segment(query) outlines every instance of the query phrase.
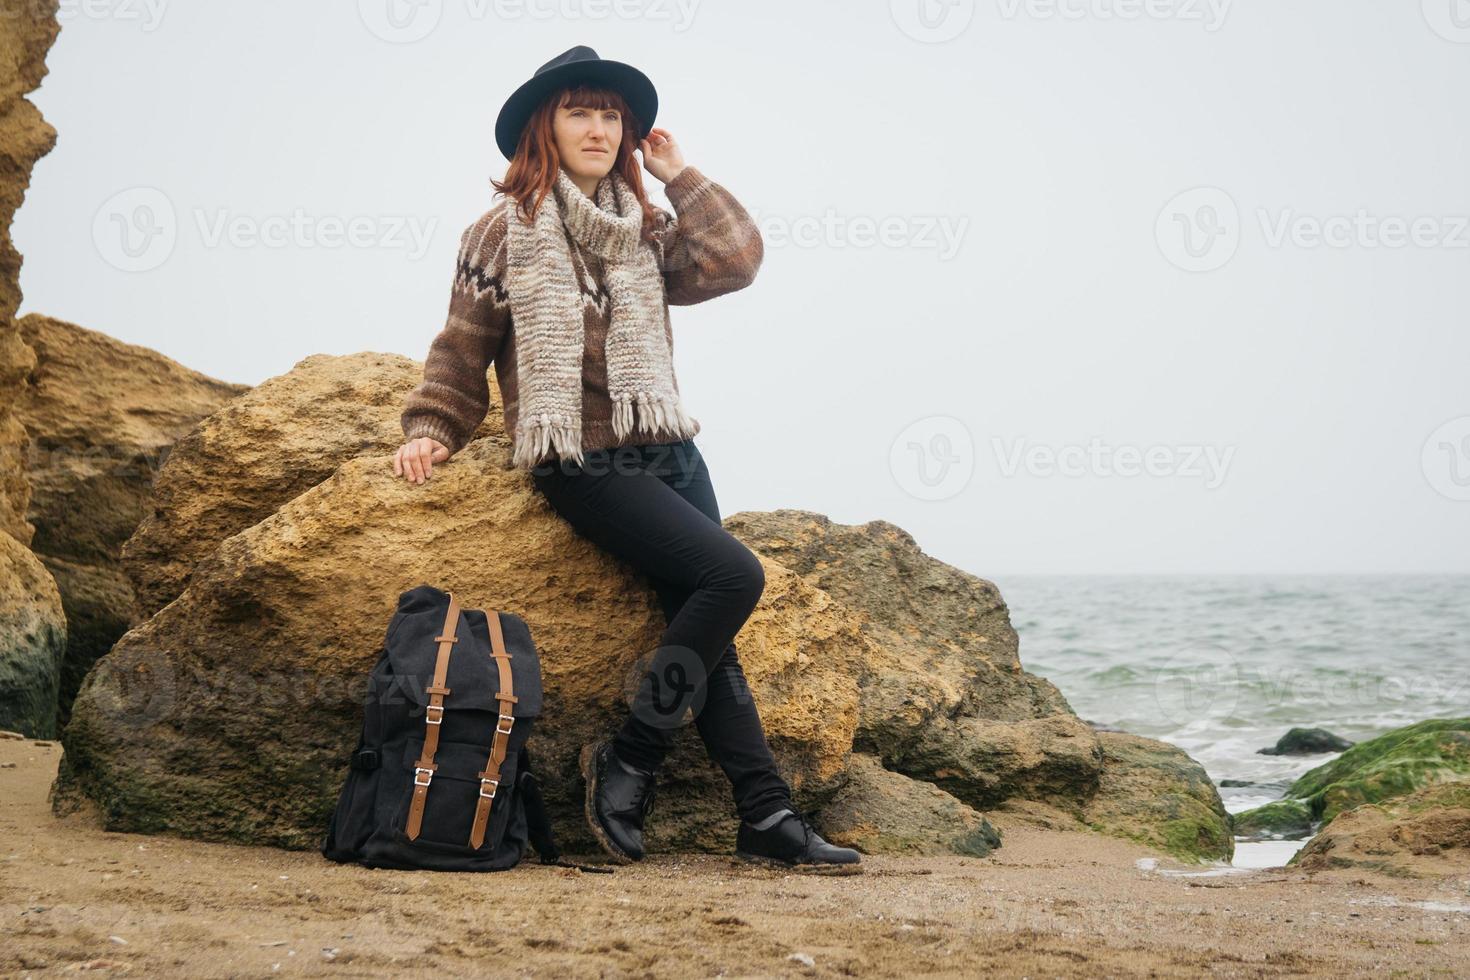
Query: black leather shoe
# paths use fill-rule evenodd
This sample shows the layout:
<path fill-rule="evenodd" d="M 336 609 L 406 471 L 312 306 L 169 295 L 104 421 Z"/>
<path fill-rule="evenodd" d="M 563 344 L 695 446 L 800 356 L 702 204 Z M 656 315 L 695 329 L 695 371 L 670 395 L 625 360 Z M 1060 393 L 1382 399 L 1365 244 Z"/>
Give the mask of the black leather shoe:
<path fill-rule="evenodd" d="M 736 855 L 749 862 L 759 863 L 806 872 L 841 874 L 856 874 L 862 871 L 860 853 L 854 849 L 832 845 L 820 836 L 803 813 L 791 812 L 766 830 L 758 830 L 742 819 L 737 832 Z"/>
<path fill-rule="evenodd" d="M 614 754 L 611 738 L 586 744 L 580 752 L 579 765 L 586 784 L 584 811 L 590 829 L 603 848 L 621 864 L 641 860 L 644 854 L 642 838 L 644 819 L 650 811 L 656 794 L 656 772 L 640 769 L 631 773 Z"/>

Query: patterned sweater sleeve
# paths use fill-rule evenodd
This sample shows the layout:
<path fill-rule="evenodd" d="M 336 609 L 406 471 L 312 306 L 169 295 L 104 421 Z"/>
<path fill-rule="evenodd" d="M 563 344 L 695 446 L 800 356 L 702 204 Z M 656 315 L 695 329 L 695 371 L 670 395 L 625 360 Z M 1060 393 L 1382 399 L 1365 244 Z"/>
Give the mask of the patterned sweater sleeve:
<path fill-rule="evenodd" d="M 659 243 L 659 260 L 665 283 L 667 302 L 671 305 L 692 305 L 750 285 L 763 259 L 764 243 L 754 220 L 730 192 L 688 164 L 664 189 L 675 210 L 674 216 L 660 209 L 660 224 L 654 233 Z"/>
<path fill-rule="evenodd" d="M 488 371 L 510 323 L 510 310 L 504 290 L 503 248 L 504 220 L 503 208 L 493 208 L 462 233 L 445 326 L 432 341 L 425 361 L 423 381 L 406 396 L 400 422 L 406 439 L 428 436 L 444 444 L 454 455 L 469 441 L 489 411 Z"/>

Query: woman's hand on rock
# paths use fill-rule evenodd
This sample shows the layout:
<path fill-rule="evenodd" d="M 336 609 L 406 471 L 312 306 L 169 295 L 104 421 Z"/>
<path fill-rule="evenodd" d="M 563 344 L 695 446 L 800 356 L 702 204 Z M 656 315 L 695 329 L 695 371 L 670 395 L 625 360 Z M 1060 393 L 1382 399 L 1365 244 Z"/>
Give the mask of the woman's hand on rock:
<path fill-rule="evenodd" d="M 438 441 L 429 437 L 421 437 L 405 442 L 396 452 L 393 458 L 394 475 L 402 476 L 411 483 L 421 484 L 431 476 L 433 463 L 447 461 L 451 455 L 450 450 Z"/>

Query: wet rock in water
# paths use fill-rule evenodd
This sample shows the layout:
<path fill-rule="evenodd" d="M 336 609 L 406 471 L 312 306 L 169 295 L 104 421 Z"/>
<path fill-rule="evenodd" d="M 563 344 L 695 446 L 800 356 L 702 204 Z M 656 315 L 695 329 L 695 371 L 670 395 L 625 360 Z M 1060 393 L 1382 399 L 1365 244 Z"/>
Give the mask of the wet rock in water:
<path fill-rule="evenodd" d="M 1305 755 L 1344 751 L 1356 744 L 1325 729 L 1293 727 L 1279 739 L 1275 746 L 1257 750 L 1257 754 L 1274 755 Z"/>
<path fill-rule="evenodd" d="M 1470 781 L 1429 784 L 1407 795 L 1341 812 L 1287 862 L 1309 871 L 1339 868 L 1372 870 L 1408 877 L 1458 876 L 1470 872 Z"/>
<path fill-rule="evenodd" d="M 1256 785 L 1253 781 L 1236 779 L 1221 779 L 1217 785 L 1222 788 L 1240 788 L 1251 787 Z"/>
<path fill-rule="evenodd" d="M 1236 837 L 1251 841 L 1278 839 L 1299 839 L 1311 833 L 1313 822 L 1311 805 L 1304 800 L 1287 799 L 1273 802 L 1231 816 L 1232 831 Z"/>

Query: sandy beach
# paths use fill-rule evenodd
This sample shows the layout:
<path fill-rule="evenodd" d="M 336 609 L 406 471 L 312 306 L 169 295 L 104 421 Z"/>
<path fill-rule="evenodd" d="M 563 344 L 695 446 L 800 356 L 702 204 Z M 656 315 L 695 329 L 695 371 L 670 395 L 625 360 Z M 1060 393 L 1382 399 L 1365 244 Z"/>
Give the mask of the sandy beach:
<path fill-rule="evenodd" d="M 1043 811 L 987 814 L 1004 835 L 1004 845 L 987 859 L 866 857 L 862 876 L 824 877 L 747 868 L 731 856 L 659 854 L 607 876 L 528 863 L 504 874 L 464 875 L 378 871 L 333 864 L 317 854 L 102 831 L 91 813 L 56 819 L 45 800 L 62 749 L 52 741 L 0 740 L 0 832 L 5 838 L 0 908 L 5 923 L 0 969 L 6 977 L 48 976 L 78 971 L 210 977 L 297 975 L 374 976 L 437 971 L 456 976 L 864 976 L 993 974 L 1000 976 L 1464 976 L 1470 955 L 1470 878 L 1411 880 L 1344 872 L 1307 873 L 1279 868 L 1209 874 L 1114 838 L 1045 828 Z"/>

